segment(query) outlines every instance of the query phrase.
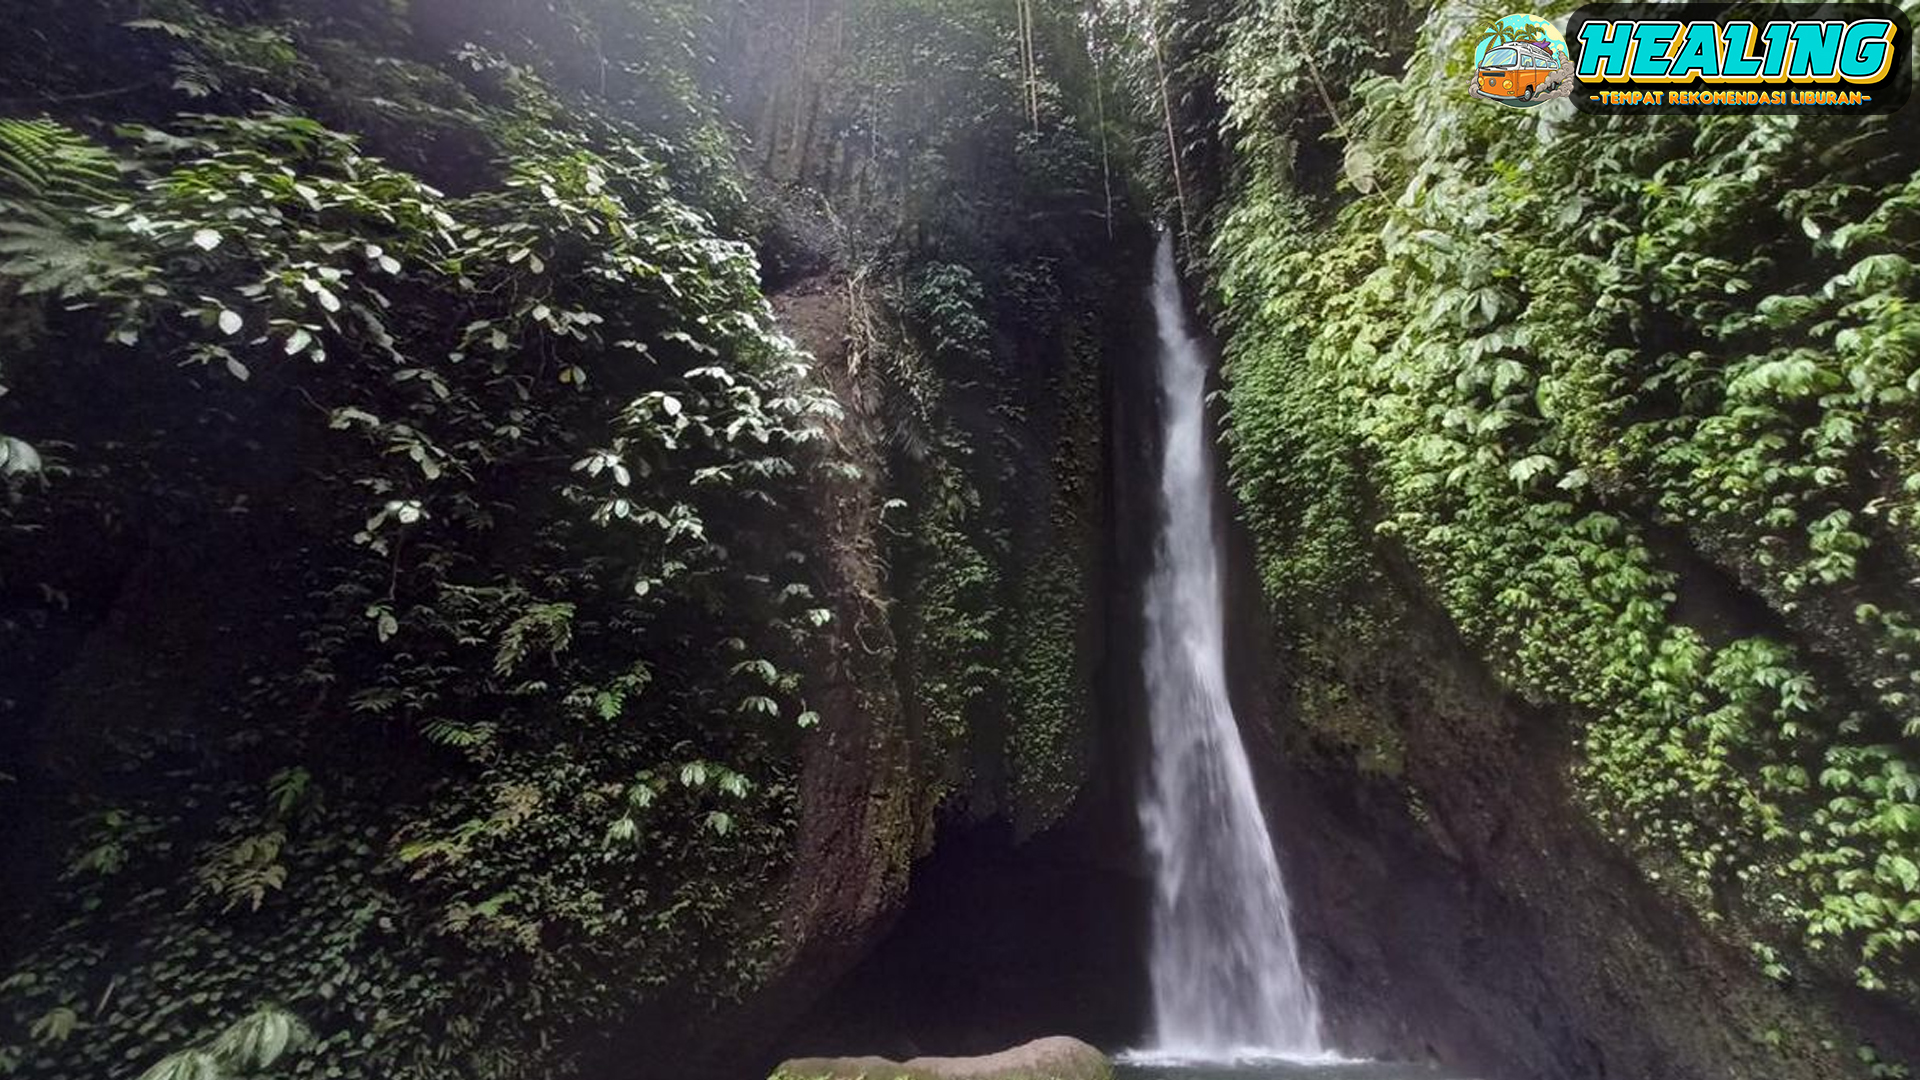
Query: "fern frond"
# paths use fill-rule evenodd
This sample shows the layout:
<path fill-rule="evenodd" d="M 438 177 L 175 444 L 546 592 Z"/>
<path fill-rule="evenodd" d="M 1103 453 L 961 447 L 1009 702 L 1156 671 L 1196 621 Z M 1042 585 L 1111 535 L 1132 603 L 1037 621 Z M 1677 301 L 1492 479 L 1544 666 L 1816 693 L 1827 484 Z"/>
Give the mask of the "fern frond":
<path fill-rule="evenodd" d="M 0 191 L 35 203 L 74 206 L 112 202 L 121 176 L 114 156 L 84 135 L 51 119 L 0 118 Z"/>
<path fill-rule="evenodd" d="M 81 133 L 49 118 L 25 119 L 0 117 L 0 279 L 20 295 L 51 294 L 70 298 L 95 288 L 100 274 L 123 257 L 89 209 L 121 200 L 122 173 L 113 154 Z"/>
<path fill-rule="evenodd" d="M 35 215 L 29 220 L 7 221 L 5 211 L 16 208 L 16 204 L 0 199 L 0 280 L 7 280 L 23 295 L 51 293 L 67 296 L 85 290 L 110 252 L 106 246 Z"/>

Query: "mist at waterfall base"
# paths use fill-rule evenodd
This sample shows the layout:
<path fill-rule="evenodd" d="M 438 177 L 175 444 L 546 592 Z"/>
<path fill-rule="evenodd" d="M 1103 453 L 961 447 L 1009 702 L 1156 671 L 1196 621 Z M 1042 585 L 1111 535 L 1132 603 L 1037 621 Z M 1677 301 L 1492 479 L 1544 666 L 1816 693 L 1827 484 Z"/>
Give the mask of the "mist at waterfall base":
<path fill-rule="evenodd" d="M 1326 1044 L 1318 1003 L 1300 964 L 1285 886 L 1228 693 L 1219 507 L 1206 405 L 1208 366 L 1205 352 L 1188 327 L 1169 233 L 1163 232 L 1156 255 L 1152 299 L 1159 339 L 1156 365 L 1162 436 L 1154 558 L 1144 593 L 1144 667 L 1151 760 L 1139 809 L 1154 884 L 1148 964 L 1153 1010 L 1149 1043 L 1121 1056 L 1121 1077 L 1160 1080 L 1299 1080 L 1310 1077 L 1380 1080 L 1435 1076 L 1428 1068 L 1344 1060 Z"/>
<path fill-rule="evenodd" d="M 1239 1063 L 1190 1063 L 1183 1065 L 1122 1059 L 1114 1070 L 1114 1080 L 1448 1080 L 1448 1076 L 1428 1065 L 1398 1065 L 1384 1061 L 1243 1061 Z"/>

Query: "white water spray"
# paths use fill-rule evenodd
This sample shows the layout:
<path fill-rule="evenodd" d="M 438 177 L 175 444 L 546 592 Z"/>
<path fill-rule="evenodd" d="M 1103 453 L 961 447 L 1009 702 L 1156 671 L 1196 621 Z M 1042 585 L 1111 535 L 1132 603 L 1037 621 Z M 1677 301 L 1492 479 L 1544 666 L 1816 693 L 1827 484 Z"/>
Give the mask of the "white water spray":
<path fill-rule="evenodd" d="M 1285 890 L 1227 690 L 1224 656 L 1225 616 L 1216 519 L 1215 480 L 1205 412 L 1207 364 L 1187 325 L 1169 234 L 1161 235 L 1152 294 L 1159 334 L 1158 377 L 1162 400 L 1164 446 L 1154 563 L 1145 588 L 1145 672 L 1152 752 L 1150 779 L 1140 810 L 1156 884 L 1149 962 L 1154 1008 L 1153 1055 L 1213 1061 L 1255 1057 L 1317 1057 L 1325 1054 L 1317 1005 L 1299 963 Z"/>

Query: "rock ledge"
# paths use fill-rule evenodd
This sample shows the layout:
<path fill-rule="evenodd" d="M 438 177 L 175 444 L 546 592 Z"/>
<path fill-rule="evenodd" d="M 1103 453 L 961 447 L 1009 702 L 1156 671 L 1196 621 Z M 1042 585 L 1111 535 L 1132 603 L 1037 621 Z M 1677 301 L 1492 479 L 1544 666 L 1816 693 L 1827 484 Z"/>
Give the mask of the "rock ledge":
<path fill-rule="evenodd" d="M 1111 1062 L 1100 1050 L 1078 1039 L 1058 1036 L 1039 1039 L 998 1053 L 972 1057 L 919 1057 L 902 1063 L 879 1057 L 804 1058 L 785 1061 L 775 1070 L 772 1080 L 1112 1080 Z"/>

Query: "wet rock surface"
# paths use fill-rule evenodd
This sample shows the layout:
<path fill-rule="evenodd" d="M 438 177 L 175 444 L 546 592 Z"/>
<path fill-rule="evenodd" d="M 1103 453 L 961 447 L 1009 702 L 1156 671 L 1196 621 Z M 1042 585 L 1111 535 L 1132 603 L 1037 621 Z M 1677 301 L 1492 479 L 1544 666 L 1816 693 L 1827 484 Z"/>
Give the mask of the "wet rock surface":
<path fill-rule="evenodd" d="M 1072 1037 L 1049 1036 L 994 1054 L 966 1057 L 919 1057 L 901 1063 L 878 1057 L 792 1059 L 781 1064 L 774 1074 L 775 1080 L 1108 1080 L 1112 1075 L 1111 1063 L 1099 1049 Z"/>

